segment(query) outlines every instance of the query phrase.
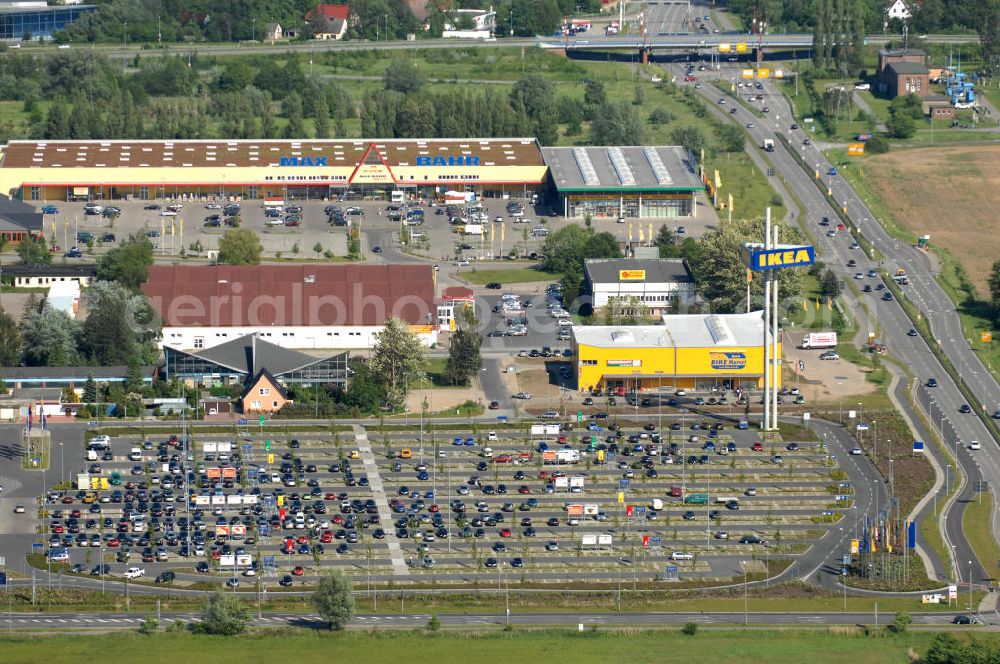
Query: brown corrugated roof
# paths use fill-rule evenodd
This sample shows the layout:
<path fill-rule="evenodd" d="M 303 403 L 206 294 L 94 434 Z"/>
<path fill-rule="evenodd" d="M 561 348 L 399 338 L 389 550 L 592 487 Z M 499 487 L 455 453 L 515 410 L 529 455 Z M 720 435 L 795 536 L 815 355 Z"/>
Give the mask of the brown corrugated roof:
<path fill-rule="evenodd" d="M 545 165 L 537 142 L 530 138 L 497 138 L 492 139 L 411 139 L 250 140 L 62 141 L 12 141 L 8 143 L 0 167 L 10 168 L 53 167 L 228 167 L 279 166 L 280 157 L 324 158 L 330 167 L 358 166 L 372 143 L 388 166 L 414 166 L 418 157 L 449 157 L 478 156 L 482 166 Z"/>
<path fill-rule="evenodd" d="M 425 324 L 436 321 L 432 267 L 427 265 L 326 265 L 295 264 L 289 265 L 231 266 L 152 266 L 143 290 L 166 327 L 240 326 L 381 325 L 391 316 L 413 324 Z"/>

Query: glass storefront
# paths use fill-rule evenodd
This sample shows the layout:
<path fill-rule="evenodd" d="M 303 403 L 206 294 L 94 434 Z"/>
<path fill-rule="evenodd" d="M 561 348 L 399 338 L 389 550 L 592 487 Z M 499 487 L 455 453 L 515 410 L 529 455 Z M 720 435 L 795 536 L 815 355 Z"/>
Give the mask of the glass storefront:
<path fill-rule="evenodd" d="M 679 194 L 651 195 L 650 196 L 631 194 L 623 196 L 602 195 L 567 195 L 565 209 L 568 218 L 582 218 L 588 214 L 594 218 L 675 218 L 691 216 L 693 212 L 693 196 L 687 192 Z"/>

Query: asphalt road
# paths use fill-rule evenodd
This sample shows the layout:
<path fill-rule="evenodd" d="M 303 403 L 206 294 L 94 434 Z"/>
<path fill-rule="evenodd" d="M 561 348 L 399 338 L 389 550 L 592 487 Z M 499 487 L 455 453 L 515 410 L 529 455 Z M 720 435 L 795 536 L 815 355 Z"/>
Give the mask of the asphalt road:
<path fill-rule="evenodd" d="M 889 352 L 905 363 L 918 379 L 937 377 L 936 399 L 948 425 L 943 427 L 944 438 L 970 478 L 979 475 L 976 460 L 962 444 L 970 439 L 985 441 L 990 438 L 981 422 L 972 415 L 960 415 L 958 411 L 964 399 L 922 339 L 906 334 L 913 325 L 897 301 L 881 300 L 884 291 L 874 290 L 880 280 L 866 277 L 855 279 L 856 273 L 867 274 L 869 269 L 904 265 L 911 277 L 911 285 L 903 287 L 908 294 L 920 291 L 923 283 L 932 281 L 924 255 L 907 256 L 898 263 L 894 253 L 901 250 L 901 245 L 890 239 L 876 240 L 877 248 L 887 257 L 881 262 L 873 260 L 858 249 L 852 248 L 853 237 L 845 231 L 837 231 L 834 237 L 828 237 L 825 232 L 836 227 L 838 218 L 813 181 L 814 174 L 805 172 L 777 139 L 777 133 L 788 137 L 793 149 L 801 150 L 807 163 L 813 163 L 822 175 L 831 167 L 817 147 L 803 145 L 804 132 L 790 128 L 795 121 L 786 99 L 769 82 L 764 84 L 764 100 L 750 103 L 759 110 L 766 104 L 770 113 L 757 115 L 738 104 L 736 113 L 723 113 L 746 128 L 750 141 L 759 146 L 765 137 L 775 141 L 775 152 L 765 153 L 783 186 L 795 192 L 806 208 L 802 218 L 795 220 L 814 236 L 819 256 L 846 284 L 853 282 L 859 290 L 866 283 L 872 286 L 872 293 L 855 295 L 848 288 L 842 295 L 861 326 L 877 334 L 888 346 Z M 968 581 L 971 561 L 973 583 L 990 583 L 990 573 L 977 561 L 961 531 L 962 502 L 949 512 L 949 529 L 957 560 L 964 562 L 951 575 L 961 581 Z M 878 225 L 863 217 L 864 209 L 843 178 L 823 176 L 823 182 L 831 181 L 837 200 L 845 200 L 849 212 L 862 217 L 856 221 L 867 238 L 870 227 Z M 703 87 L 699 90 L 706 102 L 725 112 L 736 102 L 709 84 L 712 72 L 699 72 Z M 726 85 L 741 79 L 736 67 L 727 67 L 715 76 Z M 987 468 L 996 468 L 995 448 L 977 451 Z M 827 216 L 833 225 L 824 228 L 817 224 Z M 681 79 L 681 69 L 672 66 L 671 71 Z M 858 264 L 854 267 L 846 267 L 851 258 Z M 725 105 L 717 103 L 720 98 L 726 99 Z M 858 305 L 863 298 L 867 309 Z"/>
<path fill-rule="evenodd" d="M 891 623 L 895 613 L 844 612 L 840 613 L 819 613 L 691 612 L 552 613 L 507 611 L 498 599 L 498 612 L 492 613 L 452 614 L 446 613 L 436 614 L 443 627 L 484 627 L 492 625 L 553 626 L 640 625 L 644 626 L 677 625 L 693 622 L 705 627 L 716 626 L 722 627 L 744 625 L 772 626 L 845 625 L 883 625 Z M 37 630 L 104 630 L 135 629 L 150 613 L 114 613 L 87 615 L 74 613 L 0 613 L 0 629 Z M 422 628 L 432 617 L 426 613 L 401 613 L 397 614 L 358 614 L 349 626 L 360 628 Z M 284 625 L 311 628 L 326 628 L 317 614 L 265 612 L 252 618 L 253 624 L 264 626 Z M 949 624 L 960 611 L 911 615 L 914 626 L 939 626 Z M 179 621 L 190 622 L 200 620 L 200 614 L 191 612 L 163 612 L 158 614 L 162 626 Z M 984 617 L 988 625 L 991 617 Z"/>

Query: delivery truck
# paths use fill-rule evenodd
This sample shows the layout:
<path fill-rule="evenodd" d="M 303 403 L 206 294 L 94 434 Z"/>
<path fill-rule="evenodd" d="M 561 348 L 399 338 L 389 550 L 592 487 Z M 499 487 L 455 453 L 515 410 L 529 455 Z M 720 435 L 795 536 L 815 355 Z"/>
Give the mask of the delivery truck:
<path fill-rule="evenodd" d="M 766 138 L 762 140 L 762 147 L 764 151 L 769 152 L 774 152 L 774 143 L 773 139 Z"/>
<path fill-rule="evenodd" d="M 801 345 L 801 349 L 823 349 L 834 348 L 838 345 L 837 332 L 816 332 L 807 334 L 802 340 Z"/>

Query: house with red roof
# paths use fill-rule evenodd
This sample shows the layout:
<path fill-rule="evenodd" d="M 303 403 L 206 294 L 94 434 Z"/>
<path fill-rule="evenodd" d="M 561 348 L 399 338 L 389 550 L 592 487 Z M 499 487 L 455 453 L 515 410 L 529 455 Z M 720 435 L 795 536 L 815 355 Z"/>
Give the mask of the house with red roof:
<path fill-rule="evenodd" d="M 305 21 L 312 29 L 313 39 L 320 40 L 340 40 L 345 35 L 350 14 L 348 4 L 319 4 L 313 9 L 308 11 L 305 16 Z"/>

